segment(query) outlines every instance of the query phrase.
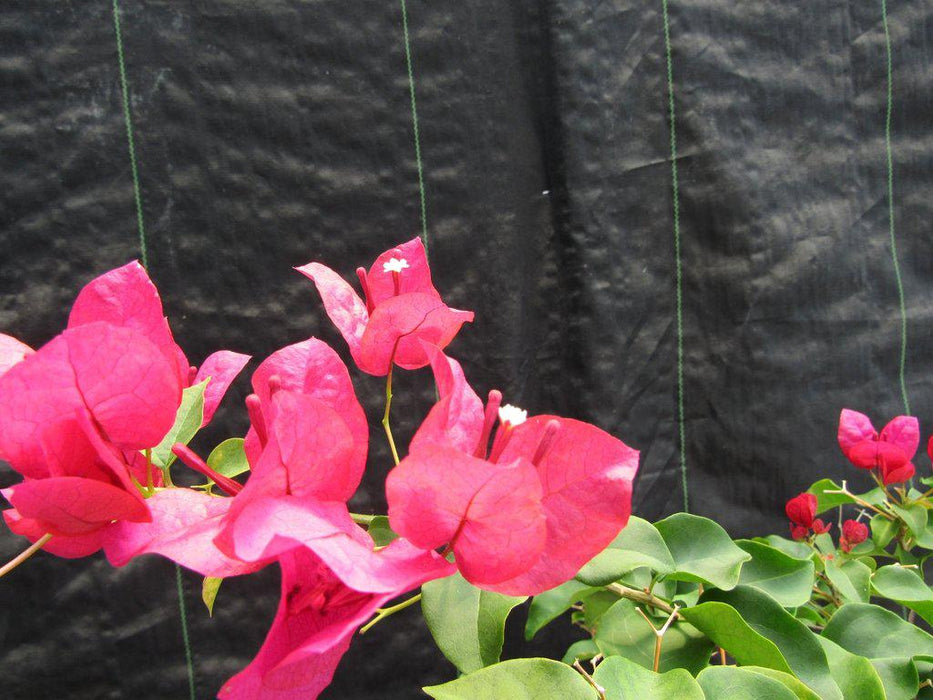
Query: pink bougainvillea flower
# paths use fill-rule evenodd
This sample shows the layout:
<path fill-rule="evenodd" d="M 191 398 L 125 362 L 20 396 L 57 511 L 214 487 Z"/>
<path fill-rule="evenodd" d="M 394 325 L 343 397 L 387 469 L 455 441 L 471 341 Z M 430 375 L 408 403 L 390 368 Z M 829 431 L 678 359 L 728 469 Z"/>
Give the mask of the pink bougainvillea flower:
<path fill-rule="evenodd" d="M 0 334 L 0 377 L 8 371 L 8 370 L 28 356 L 34 353 L 33 349 L 14 338 L 4 334 Z"/>
<path fill-rule="evenodd" d="M 785 511 L 793 525 L 799 526 L 809 529 L 813 524 L 816 515 L 817 505 L 817 499 L 815 495 L 807 492 L 803 492 L 786 502 Z"/>
<path fill-rule="evenodd" d="M 337 500 L 347 501 L 356 490 L 365 469 L 368 446 L 369 430 L 365 415 L 358 401 L 347 369 L 335 351 L 318 339 L 310 339 L 278 350 L 261 363 L 252 376 L 252 385 L 255 393 L 247 398 L 251 427 L 246 437 L 245 449 L 251 463 L 256 464 L 270 433 L 274 411 L 272 397 L 279 390 L 303 395 L 324 406 L 344 423 L 352 441 L 347 463 L 340 466 L 339 479 L 334 480 L 330 485 Z"/>
<path fill-rule="evenodd" d="M 464 378 L 460 365 L 436 348 L 425 348 L 435 374 L 440 398 L 413 439 L 409 455 L 389 475 L 386 486 L 390 521 L 395 531 L 420 546 L 435 547 L 446 543 L 456 554 L 458 566 L 466 578 L 482 588 L 512 595 L 534 595 L 572 578 L 581 566 L 606 547 L 628 521 L 631 505 L 631 487 L 638 465 L 638 452 L 594 426 L 579 421 L 546 415 L 525 419 L 525 413 L 511 406 L 500 406 L 501 393 L 493 391 L 485 409 Z M 500 425 L 488 447 L 497 417 Z M 587 532 L 586 541 L 579 539 L 579 532 Z"/>
<path fill-rule="evenodd" d="M 328 315 L 348 344 L 353 359 L 362 371 L 378 376 L 386 376 L 393 362 L 404 369 L 415 369 L 426 366 L 429 361 L 421 342 L 426 341 L 440 348 L 446 347 L 456 335 L 463 323 L 473 321 L 473 313 L 452 309 L 442 301 L 432 283 L 423 244 L 417 237 L 380 255 L 367 273 L 362 267 L 356 271 L 364 294 L 363 300 L 347 282 L 331 269 L 315 261 L 296 269 L 314 282 L 320 294 Z"/>
<path fill-rule="evenodd" d="M 911 478 L 915 471 L 912 460 L 918 448 L 920 439 L 919 424 L 915 417 L 907 416 L 897 416 L 884 427 L 879 435 L 866 415 L 844 408 L 841 413 L 838 434 L 838 440 L 843 453 L 852 464 L 861 469 L 876 469 L 885 484 L 901 483 Z"/>
<path fill-rule="evenodd" d="M 831 527 L 831 523 L 826 523 L 822 520 L 815 517 L 818 504 L 816 496 L 807 492 L 803 492 L 788 501 L 784 510 L 791 521 L 790 527 L 793 540 L 805 540 L 809 535 L 811 530 L 816 534 L 822 534 L 828 532 Z"/>
<path fill-rule="evenodd" d="M 282 573 L 282 596 L 273 624 L 258 654 L 248 666 L 224 684 L 217 697 L 223 700 L 314 700 L 329 683 L 357 628 L 385 603 L 433 578 L 451 573 L 448 565 L 437 558 L 426 560 L 424 566 L 412 567 L 395 581 L 389 591 L 381 580 L 348 582 L 330 568 L 311 550 L 299 547 L 280 557 Z"/>
<path fill-rule="evenodd" d="M 205 390 L 203 426 L 209 423 L 229 386 L 249 360 L 249 356 L 228 351 L 219 351 L 209 356 L 199 369 L 189 365 L 184 353 L 175 342 L 168 324 L 158 292 L 145 270 L 136 260 L 96 278 L 86 285 L 79 294 L 70 313 L 68 327 L 72 328 L 89 323 L 104 321 L 113 325 L 133 329 L 153 343 L 172 365 L 182 386 L 187 387 L 197 384 L 210 377 L 211 381 Z"/>
<path fill-rule="evenodd" d="M 842 534 L 840 537 L 840 546 L 843 551 L 849 553 L 854 546 L 863 542 L 868 538 L 869 530 L 866 525 L 853 519 L 849 519 L 844 522 L 842 528 Z"/>
<path fill-rule="evenodd" d="M 133 481 L 124 455 L 157 445 L 172 425 L 182 392 L 176 371 L 154 344 L 135 330 L 96 321 L 67 330 L 0 376 L 0 455 L 27 479 L 3 492 L 16 511 L 4 515 L 13 530 L 30 537 L 40 529 L 58 539 L 80 537 L 74 548 L 60 540 L 55 549 L 72 552 L 83 551 L 93 546 L 93 535 L 117 520 L 148 521 L 148 508 Z"/>

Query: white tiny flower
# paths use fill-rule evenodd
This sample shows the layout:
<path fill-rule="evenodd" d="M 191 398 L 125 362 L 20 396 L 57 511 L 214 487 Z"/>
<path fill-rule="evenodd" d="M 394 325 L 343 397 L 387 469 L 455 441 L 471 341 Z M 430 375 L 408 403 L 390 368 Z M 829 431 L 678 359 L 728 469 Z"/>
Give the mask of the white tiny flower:
<path fill-rule="evenodd" d="M 383 264 L 383 269 L 385 273 L 399 273 L 404 269 L 409 268 L 408 262 L 403 258 L 400 259 L 392 258 Z"/>
<path fill-rule="evenodd" d="M 498 411 L 499 422 L 503 424 L 508 424 L 513 427 L 521 424 L 527 420 L 527 411 L 510 404 L 507 404 L 500 407 Z"/>

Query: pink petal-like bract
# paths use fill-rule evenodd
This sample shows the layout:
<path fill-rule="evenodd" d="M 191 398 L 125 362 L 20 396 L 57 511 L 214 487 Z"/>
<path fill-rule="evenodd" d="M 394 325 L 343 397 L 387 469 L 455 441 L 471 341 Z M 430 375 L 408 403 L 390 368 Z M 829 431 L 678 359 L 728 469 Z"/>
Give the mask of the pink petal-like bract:
<path fill-rule="evenodd" d="M 479 585 L 497 583 L 510 579 L 527 570 L 538 560 L 545 545 L 546 526 L 542 504 L 542 486 L 534 466 L 522 456 L 496 465 L 451 448 L 427 444 L 404 459 L 388 476 L 386 486 L 390 523 L 394 530 L 417 546 L 427 550 L 449 544 L 456 556 L 458 567 L 466 579 Z"/>
<path fill-rule="evenodd" d="M 258 562 L 269 561 L 299 547 L 311 549 L 346 585 L 375 592 L 390 592 L 405 585 L 411 577 L 439 578 L 454 572 L 455 568 L 432 551 L 425 551 L 402 539 L 395 540 L 387 547 L 375 553 L 372 538 L 351 519 L 345 504 L 291 496 L 279 496 L 255 500 L 247 505 L 230 525 L 218 544 L 236 558 Z"/>
<path fill-rule="evenodd" d="M 817 499 L 815 495 L 806 492 L 802 492 L 787 502 L 785 506 L 785 510 L 786 514 L 793 524 L 799 526 L 809 529 L 811 526 L 816 515 L 817 505 Z"/>
<path fill-rule="evenodd" d="M 69 536 L 58 535 L 54 536 L 43 545 L 43 550 L 57 556 L 64 558 L 81 558 L 97 552 L 101 547 L 102 538 L 107 528 L 105 527 L 86 534 Z M 48 529 L 36 520 L 22 517 L 15 508 L 2 510 L 4 520 L 9 528 L 13 533 L 27 537 L 31 542 L 35 542 L 48 533 Z"/>
<path fill-rule="evenodd" d="M 351 462 L 347 471 L 362 477 L 367 457 L 369 429 L 365 414 L 356 396 L 347 368 L 335 351 L 322 341 L 313 338 L 278 350 L 261 363 L 252 376 L 252 386 L 260 401 L 265 416 L 271 412 L 271 380 L 275 376 L 281 390 L 305 394 L 326 404 L 342 418 L 350 432 L 353 442 Z M 247 452 L 253 462 L 258 458 L 258 441 L 253 430 L 247 440 L 249 448 Z M 345 500 L 354 492 L 360 479 L 346 478 L 345 483 L 348 490 Z"/>
<path fill-rule="evenodd" d="M 392 362 L 405 369 L 417 369 L 429 364 L 429 358 L 422 345 L 422 341 L 442 349 L 448 345 L 456 335 L 463 323 L 473 321 L 473 313 L 449 308 L 439 298 L 423 293 L 411 293 L 390 298 L 374 309 L 361 340 L 359 368 L 367 373 L 379 376 L 387 374 Z"/>
<path fill-rule="evenodd" d="M 348 283 L 331 269 L 318 263 L 313 262 L 295 269 L 314 282 L 320 295 L 327 314 L 347 343 L 354 361 L 359 365 L 361 341 L 369 319 L 366 304 Z"/>
<path fill-rule="evenodd" d="M 16 364 L 23 360 L 25 357 L 34 353 L 33 349 L 9 335 L 0 334 L 0 377 Z"/>
<path fill-rule="evenodd" d="M 919 446 L 920 438 L 920 432 L 918 418 L 911 416 L 896 416 L 882 429 L 879 440 L 895 446 L 905 454 L 907 460 L 912 460 Z"/>
<path fill-rule="evenodd" d="M 49 533 L 56 535 L 84 535 L 120 519 L 144 521 L 150 518 L 145 502 L 138 493 L 133 494 L 121 488 L 96 480 L 77 477 L 51 477 L 46 479 L 28 480 L 4 490 L 3 494 L 21 516 L 34 520 Z"/>
<path fill-rule="evenodd" d="M 440 295 L 433 286 L 425 250 L 420 237 L 416 237 L 409 241 L 384 252 L 377 257 L 367 274 L 367 284 L 370 302 L 375 306 L 394 296 L 410 293 L 424 293 L 439 299 Z M 408 266 L 398 275 L 399 289 L 395 290 L 395 277 L 392 272 L 387 272 L 383 265 L 392 259 L 404 260 Z"/>
<path fill-rule="evenodd" d="M 217 696 L 224 700 L 314 700 L 328 684 L 356 629 L 386 602 L 434 578 L 451 573 L 452 567 L 438 568 L 439 557 L 425 558 L 424 553 L 406 552 L 395 561 L 398 567 L 407 566 L 406 574 L 394 576 L 394 587 L 388 591 L 384 580 L 372 580 L 372 587 L 360 581 L 348 583 L 311 550 L 299 547 L 282 555 L 279 560 L 282 568 L 282 597 L 273 624 L 257 656 L 246 668 L 227 682 Z M 376 555 L 393 549 L 392 545 Z"/>
<path fill-rule="evenodd" d="M 138 260 L 105 273 L 88 283 L 81 291 L 75 301 L 69 317 L 68 328 L 102 321 L 118 326 L 133 329 L 145 336 L 161 351 L 173 366 L 178 374 L 179 381 L 186 383 L 189 368 L 187 360 L 174 340 L 164 313 L 162 304 L 157 289 Z"/>
<path fill-rule="evenodd" d="M 144 337 L 131 330 L 98 321 L 67 330 L 8 371 L 0 380 L 0 455 L 25 477 L 42 478 L 50 474 L 46 459 L 49 445 L 54 442 L 53 427 L 75 421 L 77 412 L 89 412 L 109 441 L 127 449 L 142 449 L 156 445 L 172 425 L 181 395 L 181 387 L 173 369 L 157 348 Z M 74 429 L 62 426 L 63 439 L 73 434 Z"/>
<path fill-rule="evenodd" d="M 838 442 L 843 453 L 848 457 L 850 450 L 859 443 L 866 440 L 876 440 L 878 436 L 868 417 L 862 413 L 848 409 L 842 409 L 840 416 L 838 431 Z"/>
<path fill-rule="evenodd" d="M 310 263 L 296 269 L 314 282 L 320 294 L 327 313 L 347 342 L 354 360 L 362 371 L 378 376 L 386 376 L 393 361 L 404 369 L 416 369 L 428 365 L 429 359 L 421 345 L 422 340 L 443 349 L 451 341 L 463 323 L 473 321 L 473 313 L 449 308 L 443 302 L 432 284 L 423 245 L 419 239 L 414 239 L 382 254 L 367 273 L 360 268 L 358 274 L 363 282 L 365 299 L 361 299 L 351 286 L 332 270 L 318 263 Z M 384 266 L 394 259 L 398 270 L 386 270 Z"/>
<path fill-rule="evenodd" d="M 509 595 L 535 595 L 571 579 L 583 565 L 604 549 L 627 523 L 631 509 L 632 484 L 638 467 L 639 453 L 595 426 L 571 419 L 539 415 L 516 427 L 499 461 L 507 462 L 519 455 L 535 454 L 551 423 L 556 420 L 561 424 L 548 450 L 535 463 L 544 492 L 543 501 L 547 524 L 547 539 L 540 558 L 531 569 L 511 580 L 486 588 Z"/>
<path fill-rule="evenodd" d="M 204 576 L 224 578 L 253 572 L 261 568 L 261 564 L 249 563 L 229 557 L 220 551 L 214 543 L 233 499 L 212 496 L 185 488 L 174 488 L 159 492 L 146 501 L 153 520 L 143 523 L 120 521 L 106 530 L 103 537 L 103 548 L 112 566 L 123 566 L 135 557 L 144 554 L 159 554 Z"/>
<path fill-rule="evenodd" d="M 230 351 L 219 351 L 208 356 L 198 370 L 194 379 L 190 384 L 195 385 L 209 378 L 209 383 L 205 389 L 202 428 L 210 423 L 219 405 L 231 384 L 251 358 L 247 355 Z"/>
<path fill-rule="evenodd" d="M 408 450 L 415 451 L 428 444 L 449 445 L 469 454 L 473 453 L 481 436 L 484 418 L 482 402 L 466 380 L 461 365 L 455 360 L 448 357 L 436 347 L 424 344 L 425 351 L 430 358 L 440 401 L 433 406 L 412 439 Z"/>

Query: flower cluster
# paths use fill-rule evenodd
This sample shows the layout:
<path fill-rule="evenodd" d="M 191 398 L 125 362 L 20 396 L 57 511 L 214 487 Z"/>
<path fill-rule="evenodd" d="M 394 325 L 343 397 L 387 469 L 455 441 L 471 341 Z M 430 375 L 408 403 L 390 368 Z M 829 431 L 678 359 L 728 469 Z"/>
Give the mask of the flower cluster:
<path fill-rule="evenodd" d="M 144 554 L 159 554 L 208 578 L 228 578 L 275 564 L 281 569 L 281 601 L 268 635 L 254 660 L 221 688 L 219 698 L 308 700 L 327 686 L 355 631 L 388 601 L 457 570 L 476 587 L 513 595 L 536 595 L 574 577 L 580 567 L 608 545 L 627 523 L 639 453 L 593 425 L 551 415 L 532 416 L 502 402 L 502 393 L 492 390 L 485 404 L 468 383 L 461 365 L 444 351 L 473 313 L 448 308 L 433 285 L 423 245 L 417 238 L 383 253 L 368 270 L 357 269 L 362 297 L 334 271 L 315 261 L 297 269 L 315 283 L 328 315 L 347 342 L 353 360 L 362 371 L 391 379 L 394 368 L 417 369 L 431 365 L 439 397 L 386 481 L 389 524 L 398 537 L 379 547 L 347 505 L 367 466 L 369 427 L 347 369 L 334 349 L 314 337 L 278 350 L 256 367 L 246 405 L 251 428 L 235 446 L 250 472 L 245 484 L 214 455 L 203 461 L 177 429 L 188 396 L 198 394 L 205 425 L 248 357 L 225 351 L 210 356 L 199 368 L 191 367 L 171 334 L 158 294 L 142 267 L 134 262 L 95 279 L 78 294 L 65 331 L 35 352 L 7 335 L 0 339 L 0 454 L 24 479 L 3 492 L 12 507 L 2 513 L 11 530 L 63 557 L 81 557 L 102 550 L 115 567 Z M 210 479 L 197 488 L 175 488 L 170 471 L 175 459 Z M 394 452 L 386 405 L 384 424 Z"/>

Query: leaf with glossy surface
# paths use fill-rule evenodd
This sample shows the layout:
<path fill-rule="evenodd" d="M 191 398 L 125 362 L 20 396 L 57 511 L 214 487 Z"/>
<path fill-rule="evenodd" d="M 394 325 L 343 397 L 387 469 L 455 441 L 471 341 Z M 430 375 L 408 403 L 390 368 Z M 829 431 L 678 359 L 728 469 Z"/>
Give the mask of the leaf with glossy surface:
<path fill-rule="evenodd" d="M 151 455 L 153 464 L 161 468 L 166 468 L 172 465 L 176 458 L 171 449 L 174 444 L 179 442 L 187 445 L 201 427 L 204 414 L 204 394 L 208 383 L 208 379 L 200 383 L 183 390 L 181 403 L 178 409 L 174 423 L 168 432 L 156 447 L 152 448 Z"/>
<path fill-rule="evenodd" d="M 592 586 L 601 586 L 618 580 L 626 574 L 638 568 L 647 567 L 660 574 L 668 574 L 674 572 L 674 560 L 658 530 L 651 524 L 641 518 L 631 517 L 627 525 L 606 549 L 583 566 L 576 576 L 577 580 Z"/>
<path fill-rule="evenodd" d="M 842 487 L 831 479 L 822 479 L 811 485 L 807 492 L 817 496 L 817 515 L 822 513 L 838 506 L 857 502 L 853 496 L 841 493 L 829 493 L 841 491 Z M 881 488 L 876 488 L 863 494 L 857 495 L 860 499 L 874 505 L 887 500 Z"/>
<path fill-rule="evenodd" d="M 749 585 L 765 592 L 775 599 L 784 607 L 796 607 L 804 605 L 809 601 L 815 576 L 815 570 L 813 561 L 796 559 L 773 547 L 749 540 L 740 540 L 735 543 L 751 556 L 751 560 L 743 565 L 740 574 L 740 584 Z"/>
<path fill-rule="evenodd" d="M 590 587 L 572 579 L 566 583 L 537 595 L 532 599 L 525 628 L 525 639 L 530 640 L 546 625 L 567 611 L 574 603 L 582 599 L 584 592 L 594 592 Z"/>
<path fill-rule="evenodd" d="M 870 569 L 864 564 L 855 560 L 848 561 L 841 565 L 833 559 L 825 559 L 824 564 L 824 571 L 827 577 L 842 597 L 845 602 L 868 602 L 869 596 L 869 585 Z"/>
<path fill-rule="evenodd" d="M 781 682 L 750 670 L 732 666 L 712 666 L 707 668 L 698 675 L 697 680 L 707 698 L 718 700 L 761 700 L 765 698 L 769 700 L 797 700 L 797 696 Z"/>
<path fill-rule="evenodd" d="M 498 662 L 504 639 L 504 630 L 506 619 L 513 608 L 523 602 L 526 598 L 510 597 L 477 588 L 469 583 L 458 573 L 446 578 L 428 582 L 422 586 L 421 608 L 429 629 L 440 650 L 462 673 L 466 674 Z"/>
<path fill-rule="evenodd" d="M 779 682 L 792 691 L 799 700 L 820 700 L 819 696 L 793 675 L 768 668 L 753 666 L 743 666 L 744 669 L 770 678 Z"/>
<path fill-rule="evenodd" d="M 606 700 L 706 700 L 701 688 L 690 674 L 685 669 L 675 669 L 662 674 L 656 673 L 620 656 L 612 656 L 599 664 L 593 676 L 595 682 L 605 689 Z"/>
<path fill-rule="evenodd" d="M 656 634 L 637 611 L 634 602 L 623 598 L 613 605 L 601 618 L 594 638 L 602 653 L 607 656 L 618 655 L 626 658 L 648 669 L 653 669 Z M 689 622 L 674 622 L 664 634 L 659 671 L 664 672 L 677 668 L 684 668 L 694 674 L 706 666 L 714 649 L 712 642 Z M 663 620 L 658 620 L 657 626 L 663 625 Z"/>
<path fill-rule="evenodd" d="M 877 513 L 870 521 L 870 527 L 872 535 L 872 539 L 877 547 L 882 548 L 886 547 L 897 533 L 898 526 L 896 522 Z"/>
<path fill-rule="evenodd" d="M 865 658 L 848 652 L 838 645 L 826 638 L 821 636 L 819 640 L 826 654 L 832 676 L 842 691 L 844 698 L 856 700 L 886 700 L 885 691 L 881 679 L 869 660 Z"/>
<path fill-rule="evenodd" d="M 742 564 L 751 559 L 750 555 L 735 545 L 727 533 L 716 523 L 708 519 L 684 513 L 677 513 L 657 523 L 656 527 L 663 538 L 673 558 L 675 571 L 669 577 L 674 579 L 701 582 L 725 590 L 733 589 L 738 583 Z"/>
<path fill-rule="evenodd" d="M 724 603 L 735 609 L 745 624 L 757 633 L 774 643 L 787 663 L 792 673 L 825 700 L 842 700 L 842 695 L 831 675 L 826 657 L 816 636 L 802 623 L 796 619 L 769 596 L 750 587 L 742 586 L 732 591 L 710 590 L 701 597 L 701 604 L 708 602 Z M 751 664 L 775 667 L 770 664 L 756 664 Z"/>
<path fill-rule="evenodd" d="M 548 659 L 530 658 L 506 661 L 480 670 L 447 683 L 423 688 L 424 692 L 436 700 L 531 700 L 546 698 L 559 698 L 563 700 L 596 700 L 597 693 L 580 674 L 567 665 Z"/>
<path fill-rule="evenodd" d="M 880 567 L 871 578 L 871 584 L 876 594 L 905 606 L 913 610 L 929 623 L 933 624 L 933 591 L 915 571 L 898 565 Z"/>

